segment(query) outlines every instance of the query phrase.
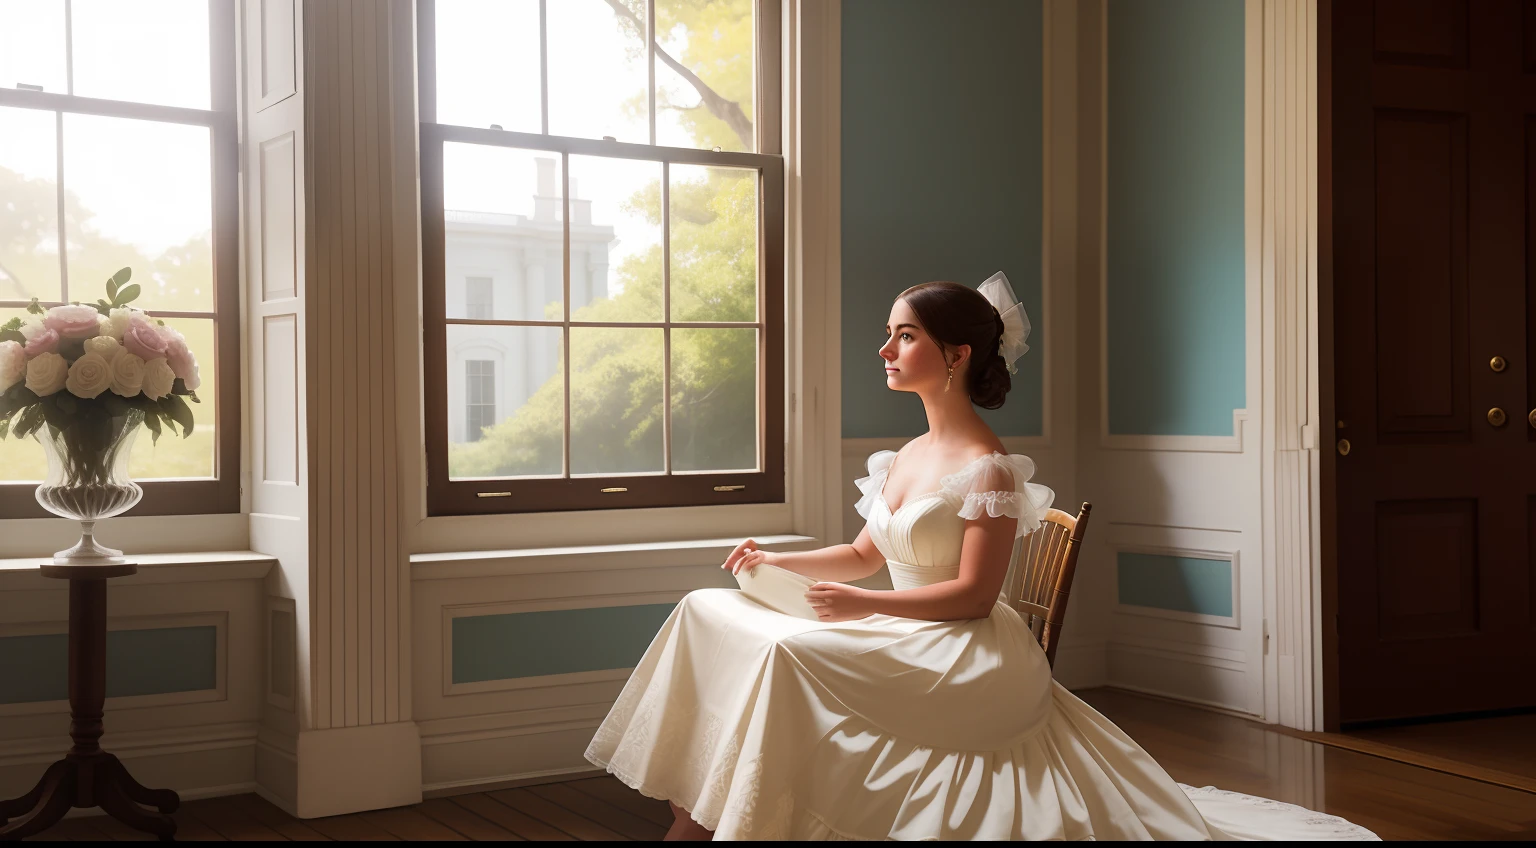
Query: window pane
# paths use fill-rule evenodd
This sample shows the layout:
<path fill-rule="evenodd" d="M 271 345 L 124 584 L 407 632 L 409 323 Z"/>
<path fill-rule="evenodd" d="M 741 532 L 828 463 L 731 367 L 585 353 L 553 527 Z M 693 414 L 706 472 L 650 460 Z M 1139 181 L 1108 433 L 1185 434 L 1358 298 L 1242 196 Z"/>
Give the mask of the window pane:
<path fill-rule="evenodd" d="M 571 288 L 573 319 L 585 321 L 662 321 L 660 163 L 573 155 L 570 159 L 571 217 Z"/>
<path fill-rule="evenodd" d="M 455 479 L 558 475 L 562 474 L 564 396 L 561 359 L 561 329 L 556 327 L 450 325 L 447 329 L 447 356 L 449 475 Z"/>
<path fill-rule="evenodd" d="M 56 0 L 0 0 L 0 88 L 15 88 L 21 85 L 41 86 L 45 92 L 67 93 L 67 80 L 65 38 L 65 4 Z"/>
<path fill-rule="evenodd" d="M 0 107 L 0 300 L 24 300 L 36 297 L 44 301 L 61 301 L 57 227 L 56 114 L 52 112 Z"/>
<path fill-rule="evenodd" d="M 657 140 L 660 145 L 750 152 L 756 149 L 753 127 L 755 116 L 755 45 L 753 0 L 656 0 L 656 25 L 658 48 L 691 72 L 684 76 L 668 64 L 659 51 L 656 62 L 657 98 Z"/>
<path fill-rule="evenodd" d="M 757 321 L 758 177 L 757 171 L 691 165 L 670 166 L 671 306 L 673 321 Z"/>
<path fill-rule="evenodd" d="M 67 113 L 64 117 L 64 168 L 70 299 L 92 302 L 104 295 L 105 280 L 124 265 L 132 268 L 134 283 L 141 285 L 142 295 L 134 305 L 147 310 L 212 311 L 214 307 L 211 235 L 212 201 L 209 129 L 202 127 Z"/>
<path fill-rule="evenodd" d="M 604 0 L 558 0 L 546 3 L 549 92 L 549 130 L 550 134 L 598 139 L 609 135 L 622 142 L 649 143 L 646 55 L 644 36 L 644 3 L 633 0 L 613 4 L 629 12 L 621 13 Z"/>
<path fill-rule="evenodd" d="M 141 431 L 135 442 L 130 458 L 130 474 L 138 481 L 172 478 L 212 478 L 215 470 L 216 430 L 215 404 L 217 385 L 213 321 L 205 319 L 164 319 L 166 324 L 182 332 L 198 364 L 202 382 L 197 391 L 202 403 L 188 403 L 194 415 L 195 424 L 193 434 L 187 440 L 178 435 L 163 434 L 156 445 L 147 431 Z M 0 443 L 0 482 L 41 482 L 46 471 L 46 458 L 34 438 L 18 439 L 8 435 Z M 0 324 L 15 316 L 29 317 L 23 309 L 0 309 Z"/>
<path fill-rule="evenodd" d="M 444 173 L 446 314 L 452 318 L 469 318 L 468 279 L 490 278 L 495 320 L 561 320 L 564 276 L 562 189 L 559 154 L 473 144 L 445 143 L 444 148 Z"/>
<path fill-rule="evenodd" d="M 207 0 L 73 0 L 71 11 L 74 95 L 203 109 L 210 109 L 209 25 Z"/>
<path fill-rule="evenodd" d="M 572 365 L 571 412 L 571 474 L 659 472 L 663 470 L 663 337 L 661 329 L 573 328 L 571 332 Z"/>
<path fill-rule="evenodd" d="M 215 475 L 217 372 L 215 358 L 214 321 L 207 319 L 167 318 L 164 322 L 182 333 L 198 363 L 201 385 L 196 391 L 201 403 L 187 403 L 194 415 L 195 426 L 191 437 L 183 439 L 180 435 L 163 434 L 156 444 L 147 432 L 141 432 L 134 445 L 130 459 L 130 471 L 135 480 L 174 478 L 211 478 Z"/>
<path fill-rule="evenodd" d="M 672 419 L 672 464 L 675 471 L 730 470 L 755 470 L 757 466 L 757 329 L 673 329 L 672 334 L 672 366 L 671 389 Z"/>
<path fill-rule="evenodd" d="M 542 132 L 541 109 L 538 0 L 438 0 L 436 7 L 436 66 L 437 122 L 484 128 L 498 125 L 504 130 L 534 133 Z"/>

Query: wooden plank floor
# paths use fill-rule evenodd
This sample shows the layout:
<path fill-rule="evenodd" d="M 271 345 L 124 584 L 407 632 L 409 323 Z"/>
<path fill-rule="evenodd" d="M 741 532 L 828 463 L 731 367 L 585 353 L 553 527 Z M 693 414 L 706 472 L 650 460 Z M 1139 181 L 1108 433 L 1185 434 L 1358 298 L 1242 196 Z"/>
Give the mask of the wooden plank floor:
<path fill-rule="evenodd" d="M 1536 839 L 1536 795 L 1301 739 L 1243 719 L 1114 690 L 1099 689 L 1080 694 L 1145 747 L 1176 780 L 1197 786 L 1210 785 L 1298 804 L 1348 818 L 1389 839 Z M 653 840 L 661 837 L 672 819 L 666 803 L 643 797 L 609 776 L 431 799 L 413 806 L 312 820 L 297 820 L 255 795 L 190 801 L 178 812 L 179 838 L 188 840 L 491 841 Z M 145 838 L 103 816 L 71 818 L 43 836 L 47 839 L 124 840 Z"/>
<path fill-rule="evenodd" d="M 1432 722 L 1350 730 L 1343 735 L 1359 739 L 1382 743 L 1483 768 L 1501 771 L 1527 778 L 1530 784 L 1536 784 L 1536 712 L 1516 715 Z"/>

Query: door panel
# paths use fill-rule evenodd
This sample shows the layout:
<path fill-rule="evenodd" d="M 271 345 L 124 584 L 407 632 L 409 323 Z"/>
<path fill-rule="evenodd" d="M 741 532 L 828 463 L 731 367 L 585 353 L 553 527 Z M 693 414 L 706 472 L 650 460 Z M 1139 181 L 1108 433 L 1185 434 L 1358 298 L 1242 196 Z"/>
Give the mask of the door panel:
<path fill-rule="evenodd" d="M 1337 457 L 1339 708 L 1342 722 L 1429 715 L 1536 705 L 1536 430 L 1526 416 L 1536 405 L 1536 272 L 1527 258 L 1536 242 L 1536 137 L 1535 6 L 1515 0 L 1337 0 L 1331 5 L 1336 435 L 1351 442 L 1350 453 Z"/>

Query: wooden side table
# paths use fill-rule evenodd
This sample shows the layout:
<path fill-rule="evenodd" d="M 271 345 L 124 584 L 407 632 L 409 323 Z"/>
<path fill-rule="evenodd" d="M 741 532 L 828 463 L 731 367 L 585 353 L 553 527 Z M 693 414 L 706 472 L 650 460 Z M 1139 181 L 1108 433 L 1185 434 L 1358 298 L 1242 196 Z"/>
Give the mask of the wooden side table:
<path fill-rule="evenodd" d="M 37 785 L 23 797 L 0 801 L 0 840 L 17 840 L 40 833 L 59 821 L 71 807 L 98 807 L 121 822 L 164 840 L 173 840 L 177 825 L 171 815 L 179 806 L 180 798 L 173 790 L 149 790 L 133 779 L 118 758 L 102 750 L 98 742 L 103 732 L 106 667 L 106 580 L 135 573 L 137 564 L 73 565 L 46 563 L 41 566 L 42 576 L 69 580 L 69 697 L 71 709 L 71 737 L 74 743 L 64 758 L 50 765 Z"/>

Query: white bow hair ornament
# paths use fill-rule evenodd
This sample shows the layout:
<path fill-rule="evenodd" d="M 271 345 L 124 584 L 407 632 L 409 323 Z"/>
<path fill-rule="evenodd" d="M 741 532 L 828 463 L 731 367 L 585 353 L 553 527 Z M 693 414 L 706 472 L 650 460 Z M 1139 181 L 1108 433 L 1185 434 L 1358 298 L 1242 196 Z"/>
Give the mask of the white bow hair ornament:
<path fill-rule="evenodd" d="M 1014 362 L 1030 349 L 1026 341 L 1031 330 L 1031 325 L 1026 313 L 1011 287 L 1005 274 L 999 270 L 978 287 L 978 291 L 990 302 L 1003 320 L 1003 328 L 998 353 L 1003 359 L 1010 374 L 1018 373 Z"/>

